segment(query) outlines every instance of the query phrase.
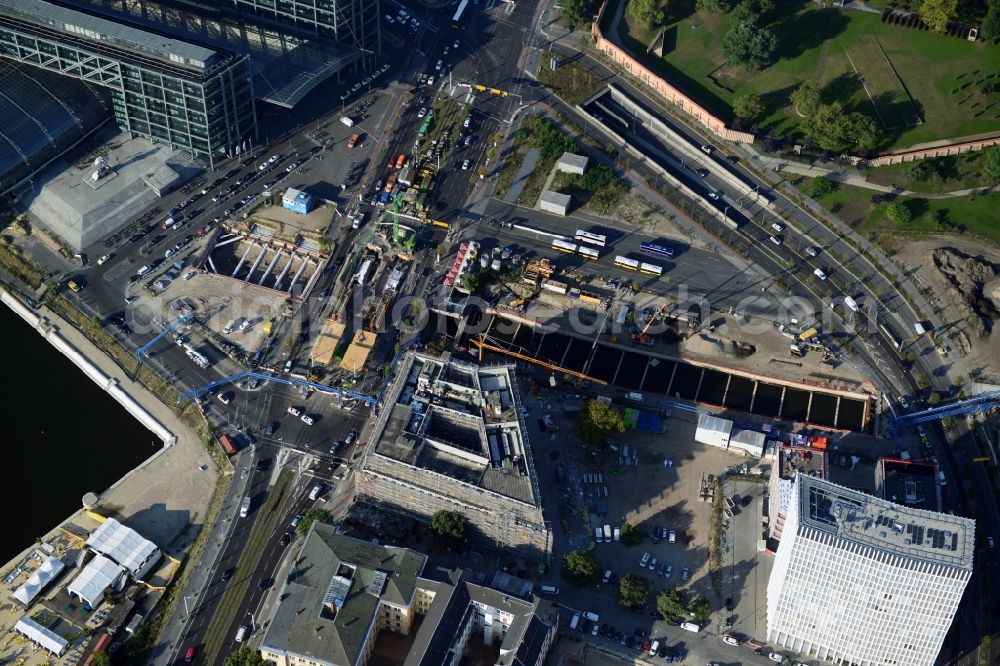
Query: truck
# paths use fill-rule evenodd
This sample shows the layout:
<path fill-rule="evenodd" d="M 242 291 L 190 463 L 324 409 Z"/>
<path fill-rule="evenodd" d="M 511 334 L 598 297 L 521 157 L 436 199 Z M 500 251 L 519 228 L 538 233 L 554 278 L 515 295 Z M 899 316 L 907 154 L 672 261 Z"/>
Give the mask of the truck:
<path fill-rule="evenodd" d="M 574 613 L 569 626 L 570 630 L 577 630 L 580 624 L 581 614 L 578 612 Z"/>
<path fill-rule="evenodd" d="M 392 191 L 396 184 L 397 179 L 397 175 L 394 173 L 390 174 L 386 181 L 384 192 L 388 193 L 392 192 Z"/>
<path fill-rule="evenodd" d="M 395 164 L 395 169 L 401 169 L 406 162 L 406 155 L 401 153 L 398 157 Z"/>
<path fill-rule="evenodd" d="M 341 117 L 340 121 L 345 125 L 348 127 L 353 127 L 355 123 L 350 117 L 346 116 L 342 117 Z"/>
<path fill-rule="evenodd" d="M 347 149 L 351 149 L 355 148 L 358 143 L 360 139 L 360 134 L 353 134 L 349 139 L 347 143 Z"/>
<path fill-rule="evenodd" d="M 228 434 L 222 434 L 219 438 L 219 442 L 227 456 L 231 456 L 238 452 L 239 448 Z"/>
<path fill-rule="evenodd" d="M 240 510 L 240 517 L 243 518 L 247 517 L 251 506 L 251 497 L 247 496 L 242 499 Z"/>
<path fill-rule="evenodd" d="M 400 171 L 397 179 L 399 183 L 405 186 L 410 186 L 413 184 L 411 178 L 410 179 L 411 170 L 410 166 L 406 166 Z"/>
<path fill-rule="evenodd" d="M 238 325 L 241 319 L 242 318 L 238 317 L 228 322 L 223 330 L 223 334 L 229 334 L 233 332 L 233 331 Z"/>

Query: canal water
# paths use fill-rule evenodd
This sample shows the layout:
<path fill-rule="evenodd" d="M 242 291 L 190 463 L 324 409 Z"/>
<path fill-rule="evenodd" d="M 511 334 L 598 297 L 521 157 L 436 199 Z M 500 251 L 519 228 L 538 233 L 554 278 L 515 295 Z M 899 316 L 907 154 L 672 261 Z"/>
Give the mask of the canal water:
<path fill-rule="evenodd" d="M 4 331 L 6 390 L 0 413 L 3 417 L 5 440 L 3 468 L 6 477 L 0 485 L 0 505 L 7 507 L 5 537 L 0 543 L 0 564 L 8 561 L 82 506 L 82 496 L 89 491 L 101 493 L 161 447 L 162 443 L 8 307 L 0 305 L 0 330 Z"/>
<path fill-rule="evenodd" d="M 557 332 L 546 332 L 496 316 L 487 330 L 491 343 L 554 365 L 572 370 L 622 388 L 719 406 L 768 417 L 812 423 L 816 425 L 858 431 L 864 428 L 865 405 L 863 401 L 815 390 L 801 389 L 735 375 L 723 371 L 659 357 L 637 347 L 635 351 L 599 344 Z"/>

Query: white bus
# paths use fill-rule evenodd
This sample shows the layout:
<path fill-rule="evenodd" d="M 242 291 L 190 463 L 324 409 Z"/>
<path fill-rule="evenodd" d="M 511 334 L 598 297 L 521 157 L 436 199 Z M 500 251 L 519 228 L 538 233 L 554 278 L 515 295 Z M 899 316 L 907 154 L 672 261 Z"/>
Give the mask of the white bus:
<path fill-rule="evenodd" d="M 561 239 L 553 239 L 551 248 L 565 253 L 575 253 L 577 249 L 577 245 L 566 241 Z"/>
<path fill-rule="evenodd" d="M 577 254 L 578 254 L 586 259 L 593 260 L 599 259 L 599 252 L 595 249 L 581 246 L 577 246 Z"/>
<path fill-rule="evenodd" d="M 642 262 L 639 266 L 640 272 L 647 274 L 659 276 L 662 275 L 663 270 L 660 266 L 646 262 Z"/>
<path fill-rule="evenodd" d="M 625 257 L 621 255 L 617 255 L 614 260 L 614 265 L 618 267 L 633 270 L 638 270 L 640 266 L 640 261 Z"/>
<path fill-rule="evenodd" d="M 575 236 L 576 240 L 600 247 L 604 247 L 607 241 L 606 236 L 592 233 L 582 230 L 577 230 Z"/>

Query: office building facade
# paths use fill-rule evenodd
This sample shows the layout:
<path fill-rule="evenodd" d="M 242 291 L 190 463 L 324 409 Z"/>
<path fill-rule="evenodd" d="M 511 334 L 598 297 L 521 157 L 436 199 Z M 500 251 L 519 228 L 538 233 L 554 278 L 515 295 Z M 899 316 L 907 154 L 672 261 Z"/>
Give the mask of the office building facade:
<path fill-rule="evenodd" d="M 929 666 L 934 663 L 972 573 L 975 537 L 974 521 L 890 503 L 814 477 L 797 475 L 768 587 L 767 600 L 768 640 L 776 645 L 839 664 L 909 666 Z"/>

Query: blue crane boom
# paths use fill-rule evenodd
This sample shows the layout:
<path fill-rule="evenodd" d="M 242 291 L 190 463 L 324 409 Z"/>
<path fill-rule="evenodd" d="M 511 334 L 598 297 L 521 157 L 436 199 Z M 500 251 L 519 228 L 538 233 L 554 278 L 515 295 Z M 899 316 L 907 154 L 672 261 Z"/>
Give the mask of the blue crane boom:
<path fill-rule="evenodd" d="M 158 334 L 150 341 L 136 350 L 135 355 L 138 363 L 142 364 L 143 356 L 147 356 L 147 350 L 157 342 L 177 328 L 191 319 L 191 315 L 184 314 Z"/>
<path fill-rule="evenodd" d="M 1000 402 L 1000 391 L 988 391 L 967 399 L 917 412 L 896 417 L 892 421 L 897 428 L 915 425 L 952 416 L 958 416 L 976 413 L 997 406 Z"/>
<path fill-rule="evenodd" d="M 243 371 L 233 375 L 220 379 L 199 388 L 193 389 L 181 394 L 178 399 L 179 403 L 192 398 L 221 386 L 247 378 L 255 379 L 266 382 L 274 382 L 287 385 L 308 387 L 319 392 L 337 395 L 342 398 L 359 400 L 369 407 L 374 406 L 378 400 L 374 397 L 324 385 L 304 379 L 282 377 L 275 375 L 254 371 Z"/>

